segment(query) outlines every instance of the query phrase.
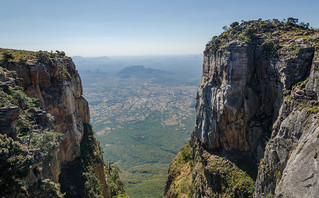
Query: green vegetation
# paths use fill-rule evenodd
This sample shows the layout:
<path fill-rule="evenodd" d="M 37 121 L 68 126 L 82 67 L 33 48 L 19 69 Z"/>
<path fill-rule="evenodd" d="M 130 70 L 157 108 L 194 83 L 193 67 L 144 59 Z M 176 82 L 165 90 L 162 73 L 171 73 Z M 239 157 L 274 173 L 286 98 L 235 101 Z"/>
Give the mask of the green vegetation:
<path fill-rule="evenodd" d="M 78 194 L 77 197 L 91 197 L 89 198 L 97 197 L 101 197 L 103 189 L 102 185 L 100 182 L 100 177 L 104 177 L 104 170 L 102 166 L 101 172 L 97 172 L 96 165 L 103 165 L 102 156 L 102 152 L 99 146 L 98 140 L 94 137 L 92 127 L 88 124 L 84 124 L 84 133 L 80 144 L 81 154 L 79 158 L 75 159 L 73 163 L 61 170 L 61 172 L 59 180 L 61 184 L 61 191 L 65 193 L 65 198 L 74 198 L 75 196 L 69 188 L 64 188 L 72 185 L 76 186 Z"/>
<path fill-rule="evenodd" d="M 67 66 L 63 65 L 61 67 L 61 74 L 70 78 L 71 78 L 71 76 L 69 72 L 68 71 Z"/>
<path fill-rule="evenodd" d="M 22 65 L 30 64 L 34 64 L 37 62 L 41 62 L 41 63 L 50 65 L 52 64 L 50 60 L 50 59 L 57 58 L 62 58 L 66 56 L 65 52 L 63 51 L 56 50 L 56 52 L 50 51 L 52 52 L 42 51 L 37 51 L 39 52 L 32 51 L 20 50 L 8 49 L 0 48 L 0 52 L 2 56 L 1 58 L 3 62 L 13 61 L 17 62 Z"/>
<path fill-rule="evenodd" d="M 193 193 L 192 178 L 193 159 L 192 161 L 193 150 L 192 147 L 191 147 L 188 142 L 179 152 L 175 158 L 174 158 L 169 167 L 170 175 L 173 178 L 170 178 L 169 183 L 169 190 L 168 188 L 166 194 L 170 197 L 191 197 Z"/>
<path fill-rule="evenodd" d="M 36 126 L 32 117 L 32 116 L 29 112 L 30 108 L 34 108 L 38 105 L 38 101 L 37 99 L 28 97 L 22 90 L 16 90 L 8 88 L 10 89 L 5 92 L 1 89 L 0 90 L 0 107 L 19 107 L 20 109 L 19 120 L 18 118 L 16 128 L 19 136 L 23 136 L 30 135 L 32 131 L 32 128 L 36 128 Z"/>
<path fill-rule="evenodd" d="M 233 163 L 225 158 L 220 156 L 215 155 L 211 155 L 207 162 L 207 167 L 206 167 L 209 171 L 211 175 L 220 175 L 220 180 L 217 184 L 221 186 L 215 186 L 216 188 L 215 196 L 238 197 L 252 197 L 254 190 L 254 181 L 246 172 L 242 170 Z"/>
<path fill-rule="evenodd" d="M 14 59 L 14 57 L 11 53 L 7 52 L 3 52 L 2 55 L 2 60 L 5 62 L 9 62 L 9 61 Z"/>
<path fill-rule="evenodd" d="M 87 172 L 84 172 L 83 175 L 85 181 L 84 186 L 84 191 L 85 197 L 92 198 L 103 198 L 101 187 L 101 185 L 96 174 L 94 172 L 92 167 L 90 166 L 87 167 Z"/>
<path fill-rule="evenodd" d="M 125 196 L 124 185 L 120 178 L 120 171 L 121 173 L 119 166 L 118 166 L 113 162 L 109 162 L 107 163 L 106 164 L 106 170 L 108 178 L 109 183 L 111 188 L 111 193 L 112 197 L 121 197 Z"/>
<path fill-rule="evenodd" d="M 56 50 L 56 53 L 58 57 L 62 58 L 66 55 L 64 51 L 62 51 Z M 52 52 L 51 53 L 52 55 Z"/>
<path fill-rule="evenodd" d="M 194 127 L 194 109 L 189 107 L 194 101 L 196 89 L 195 85 L 188 85 L 185 79 L 181 80 L 177 84 L 173 81 L 176 75 L 171 74 L 170 80 L 166 80 L 162 75 L 152 76 L 160 79 L 149 79 L 145 80 L 146 76 L 142 70 L 142 77 L 139 70 L 138 73 L 127 79 L 111 76 L 106 76 L 97 72 L 83 73 L 82 76 L 85 94 L 89 102 L 91 114 L 92 123 L 96 132 L 96 137 L 100 140 L 104 153 L 104 158 L 105 162 L 111 161 L 118 165 L 122 171 L 119 176 L 124 183 L 124 188 L 128 196 L 137 198 L 144 197 L 148 198 L 155 197 L 162 197 L 167 177 L 167 170 L 171 161 L 176 155 L 179 149 L 187 142 Z M 159 82 L 165 82 L 164 85 Z M 169 81 L 173 83 L 166 83 Z"/>
<path fill-rule="evenodd" d="M 52 154 L 53 152 L 57 152 L 60 150 L 58 150 L 60 143 L 64 138 L 64 136 L 63 134 L 52 131 L 48 131 L 44 130 L 39 133 L 32 133 L 30 134 L 31 140 L 31 146 L 38 148 L 39 148 L 41 157 L 41 163 L 47 165 L 51 162 L 52 158 Z"/>
<path fill-rule="evenodd" d="M 223 50 L 228 47 L 231 42 L 235 41 L 240 43 L 244 43 L 249 45 L 254 44 L 258 44 L 264 42 L 263 46 L 265 50 L 265 57 L 270 59 L 270 55 L 276 56 L 281 53 L 294 53 L 298 52 L 298 47 L 285 46 L 282 50 L 283 45 L 287 45 L 289 43 L 296 43 L 300 42 L 296 39 L 305 39 L 301 42 L 304 42 L 311 46 L 319 46 L 319 39 L 312 38 L 312 36 L 319 32 L 309 27 L 309 22 L 307 25 L 303 22 L 298 23 L 299 20 L 295 18 L 290 17 L 286 20 L 280 21 L 272 20 L 262 20 L 262 19 L 247 21 L 242 21 L 241 23 L 233 22 L 230 27 L 224 26 L 223 29 L 225 31 L 218 36 L 214 36 L 207 46 L 206 52 L 216 52 L 219 50 Z"/>
<path fill-rule="evenodd" d="M 60 185 L 48 179 L 43 179 L 45 180 L 40 181 L 34 186 L 29 187 L 28 190 L 29 197 L 46 198 L 48 197 L 53 198 L 61 198 L 65 195 L 60 192 Z"/>
<path fill-rule="evenodd" d="M 176 125 L 163 127 L 161 120 L 162 114 L 159 112 L 154 112 L 152 115 L 143 121 L 136 122 L 118 123 L 115 121 L 111 123 L 110 127 L 115 128 L 112 132 L 98 137 L 101 142 L 101 145 L 107 145 L 104 149 L 104 158 L 105 162 L 112 161 L 116 162 L 123 171 L 121 175 L 125 184 L 125 190 L 130 197 L 162 197 L 163 192 L 167 176 L 167 169 L 169 164 L 176 154 L 176 152 L 187 140 L 189 136 L 189 132 L 176 130 Z M 193 118 L 182 121 L 190 132 L 193 127 Z M 101 124 L 94 123 L 96 131 L 100 129 L 104 126 L 102 122 Z"/>
<path fill-rule="evenodd" d="M 10 89 L 10 93 L 13 98 L 14 103 L 22 109 L 25 109 L 29 107 L 35 107 L 37 105 L 38 101 L 38 99 L 28 97 L 22 90 L 18 90 Z"/>
<path fill-rule="evenodd" d="M 38 62 L 41 63 L 42 63 L 48 66 L 53 66 L 53 61 L 52 61 L 49 53 L 41 51 L 40 51 L 36 53 L 36 57 Z"/>
<path fill-rule="evenodd" d="M 101 162 L 102 160 L 102 153 L 98 140 L 94 137 L 94 133 L 91 125 L 85 124 L 85 132 L 82 138 L 81 145 L 81 169 L 83 173 L 80 177 L 81 177 L 81 185 L 84 185 L 84 193 L 85 197 L 101 197 L 102 195 L 102 190 L 100 185 L 101 185 L 98 180 L 98 177 L 94 171 L 93 172 L 92 165 L 95 163 Z"/>
<path fill-rule="evenodd" d="M 269 194 L 264 198 L 274 198 L 275 196 L 273 194 Z"/>
<path fill-rule="evenodd" d="M 19 58 L 18 63 L 18 64 L 23 65 L 27 65 L 27 59 L 23 58 Z"/>
<path fill-rule="evenodd" d="M 12 96 L 6 93 L 1 89 L 0 90 L 0 107 L 6 107 L 17 106 L 14 104 L 15 102 Z"/>
<path fill-rule="evenodd" d="M 177 160 L 179 160 L 186 163 L 188 162 L 190 166 L 191 170 L 193 167 L 193 150 L 189 143 L 188 143 L 181 149 L 180 153 L 181 151 L 181 157 Z"/>
<path fill-rule="evenodd" d="M 57 155 L 60 141 L 63 139 L 63 134 L 41 128 L 36 121 L 34 114 L 40 110 L 39 100 L 28 97 L 22 89 L 14 85 L 17 75 L 15 71 L 11 71 L 7 68 L 0 67 L 0 76 L 8 86 L 4 86 L 0 91 L 0 107 L 15 107 L 13 111 L 19 112 L 19 117 L 15 126 L 17 133 L 17 138 L 13 135 L 16 141 L 1 135 L 1 151 L 0 157 L 3 162 L 0 165 L 1 170 L 6 171 L 1 173 L 0 186 L 1 190 L 0 197 L 54 197 L 59 198 L 64 196 L 60 191 L 60 185 L 48 179 L 43 179 L 39 177 L 43 170 L 50 167 L 52 161 Z M 24 65 L 28 64 L 27 57 L 32 54 L 36 56 L 36 52 L 27 52 L 25 55 L 24 51 L 1 49 L 3 63 L 4 67 L 6 63 Z M 31 172 L 38 177 L 29 187 L 23 179 Z"/>
<path fill-rule="evenodd" d="M 29 167 L 31 163 L 31 159 L 26 149 L 24 149 L 22 145 L 18 142 L 10 138 L 5 135 L 0 135 L 0 161 L 1 159 L 0 168 L 0 190 L 1 188 L 0 195 L 1 197 L 5 197 L 10 196 L 15 197 L 18 193 L 24 191 L 21 189 L 22 185 L 22 179 L 29 174 Z"/>

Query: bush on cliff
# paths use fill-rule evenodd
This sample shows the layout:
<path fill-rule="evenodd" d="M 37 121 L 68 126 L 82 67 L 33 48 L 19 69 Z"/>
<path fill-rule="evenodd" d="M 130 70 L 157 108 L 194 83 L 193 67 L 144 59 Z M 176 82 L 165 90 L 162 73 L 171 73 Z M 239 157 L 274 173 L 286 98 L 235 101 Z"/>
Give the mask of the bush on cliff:
<path fill-rule="evenodd" d="M 10 138 L 5 135 L 0 135 L 0 162 L 1 160 L 0 167 L 0 197 L 17 196 L 18 193 L 23 191 L 21 187 L 22 187 L 22 179 L 28 175 L 31 162 L 30 156 L 28 154 L 27 150 L 24 149 L 20 143 Z"/>
<path fill-rule="evenodd" d="M 119 166 L 118 166 L 112 162 L 108 162 L 106 165 L 106 170 L 108 178 L 109 183 L 111 188 L 111 193 L 112 197 L 119 197 L 123 195 L 126 197 L 124 194 L 125 193 L 124 189 L 124 185 L 120 178 L 120 171 L 121 173 Z"/>
<path fill-rule="evenodd" d="M 7 52 L 3 52 L 2 55 L 2 60 L 5 62 L 9 62 L 9 61 L 14 59 L 14 57 L 11 53 Z"/>
<path fill-rule="evenodd" d="M 50 54 L 47 52 L 40 51 L 36 53 L 36 57 L 38 60 L 38 62 L 42 63 L 49 66 L 53 66 L 53 62 L 50 57 Z"/>

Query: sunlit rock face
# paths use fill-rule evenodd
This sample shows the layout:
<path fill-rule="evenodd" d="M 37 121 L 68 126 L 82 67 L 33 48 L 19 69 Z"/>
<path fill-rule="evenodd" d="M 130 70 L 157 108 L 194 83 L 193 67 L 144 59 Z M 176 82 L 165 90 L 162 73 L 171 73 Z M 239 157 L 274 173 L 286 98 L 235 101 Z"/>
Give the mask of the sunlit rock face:
<path fill-rule="evenodd" d="M 61 150 L 59 158 L 62 163 L 66 163 L 71 161 L 80 156 L 80 144 L 84 129 L 83 124 L 89 122 L 90 118 L 88 104 L 86 100 L 82 97 L 83 93 L 82 89 L 81 80 L 77 71 L 71 58 L 61 58 L 55 59 L 53 65 L 47 65 L 40 63 L 30 66 L 18 65 L 13 69 L 16 70 L 19 77 L 23 79 L 22 84 L 21 84 L 27 94 L 31 97 L 38 98 L 46 111 L 52 115 L 54 119 L 53 120 L 54 130 L 65 134 L 65 139 L 61 146 Z"/>
<path fill-rule="evenodd" d="M 261 43 L 253 46 L 232 42 L 222 51 L 213 51 L 206 50 L 204 55 L 203 74 L 198 90 L 196 110 L 196 125 L 194 135 L 204 144 L 207 149 L 221 149 L 226 151 L 237 150 L 255 152 L 262 157 L 263 151 L 263 142 L 270 137 L 273 123 L 277 117 L 283 99 L 282 90 L 285 88 L 291 88 L 292 84 L 301 80 L 309 73 L 310 68 L 314 51 L 314 48 L 305 48 L 301 49 L 299 54 L 291 57 L 282 57 L 275 61 L 269 61 L 264 58 L 266 52 Z M 301 70 L 296 70 L 295 64 L 305 67 Z"/>
<path fill-rule="evenodd" d="M 88 140 L 90 136 L 94 137 L 94 133 L 90 124 L 90 118 L 88 102 L 84 99 L 81 81 L 80 77 L 71 58 L 67 57 L 50 59 L 52 64 L 44 64 L 39 62 L 31 64 L 20 64 L 16 62 L 12 62 L 6 65 L 7 76 L 11 70 L 16 76 L 11 76 L 13 80 L 2 84 L 2 87 L 7 84 L 18 89 L 22 90 L 30 97 L 38 99 L 40 104 L 40 108 L 32 108 L 28 110 L 32 115 L 35 125 L 37 125 L 39 130 L 52 130 L 64 134 L 59 150 L 50 154 L 53 156 L 49 166 L 43 168 L 39 173 L 35 174 L 35 170 L 38 165 L 34 163 L 30 169 L 30 173 L 25 179 L 26 184 L 30 187 L 42 179 L 48 178 L 57 183 L 61 183 L 61 189 L 65 192 L 70 192 L 76 197 L 80 197 L 84 196 L 83 189 L 80 185 L 84 185 L 82 181 L 83 165 L 82 161 L 88 160 L 92 158 L 91 166 L 99 181 L 101 188 L 104 197 L 111 197 L 110 189 L 104 169 L 103 157 L 92 153 L 92 156 L 87 156 L 87 150 L 88 145 L 95 148 L 99 149 L 99 142 L 92 138 Z M 19 116 L 19 107 L 12 107 L 10 108 L 0 108 L 0 118 L 11 125 L 0 126 L 2 130 L 6 128 L 10 137 L 15 135 L 15 123 Z M 77 173 L 79 177 L 77 182 L 73 173 Z"/>
<path fill-rule="evenodd" d="M 204 52 L 203 73 L 197 94 L 196 103 L 196 119 L 195 128 L 190 142 L 193 148 L 193 164 L 192 184 L 193 192 L 192 197 L 208 197 L 228 195 L 239 197 L 246 193 L 255 197 L 262 198 L 268 195 L 278 197 L 315 197 L 319 192 L 318 177 L 319 171 L 317 167 L 318 159 L 318 119 L 319 106 L 318 95 L 319 85 L 318 81 L 319 77 L 318 67 L 319 63 L 318 45 L 319 35 L 316 30 L 311 30 L 295 26 L 289 27 L 280 22 L 274 25 L 274 21 L 253 21 L 240 24 L 223 33 L 219 37 L 215 37 L 207 44 Z M 249 185 L 228 189 L 220 178 L 238 174 L 238 172 L 227 173 L 222 171 L 223 165 L 214 161 L 208 161 L 216 155 L 229 160 L 246 173 L 255 183 L 254 191 Z M 263 23 L 263 28 L 258 27 L 254 30 L 261 31 L 246 42 L 242 40 L 245 31 L 250 31 L 253 23 Z M 209 165 L 213 163 L 218 172 L 214 172 Z"/>

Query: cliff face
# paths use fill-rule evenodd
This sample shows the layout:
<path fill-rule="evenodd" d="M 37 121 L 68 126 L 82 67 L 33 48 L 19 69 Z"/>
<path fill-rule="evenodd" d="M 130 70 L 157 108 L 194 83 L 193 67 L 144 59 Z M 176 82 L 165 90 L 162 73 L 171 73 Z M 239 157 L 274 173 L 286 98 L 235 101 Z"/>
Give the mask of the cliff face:
<path fill-rule="evenodd" d="M 89 110 L 87 101 L 83 97 L 82 87 L 80 77 L 71 58 L 65 57 L 57 57 L 57 55 L 44 52 L 20 52 L 20 54 L 28 53 L 27 62 L 24 63 L 12 61 L 2 63 L 2 70 L 5 70 L 1 85 L 2 90 L 10 94 L 12 89 L 21 90 L 29 97 L 38 99 L 36 107 L 29 107 L 21 108 L 21 106 L 15 107 L 6 107 L 0 108 L 0 112 L 6 116 L 0 116 L 5 122 L 1 125 L 1 129 L 10 136 L 21 141 L 27 137 L 40 136 L 42 131 L 51 130 L 63 135 L 59 147 L 59 151 L 50 151 L 51 158 L 48 164 L 41 164 L 40 173 L 35 173 L 34 169 L 39 169 L 39 163 L 33 163 L 30 173 L 25 180 L 28 186 L 33 186 L 40 180 L 47 178 L 61 185 L 62 192 L 65 192 L 67 197 L 71 197 L 88 196 L 84 184 L 88 179 L 83 176 L 87 173 L 94 173 L 99 181 L 99 185 L 104 197 L 110 197 L 110 188 L 107 182 L 104 167 L 103 158 L 99 147 L 99 143 L 94 136 L 90 122 Z M 17 123 L 21 123 L 23 120 L 31 126 L 25 130 L 17 127 Z M 17 55 L 17 51 L 7 50 Z M 22 132 L 29 135 L 23 137 Z M 38 59 L 34 59 L 34 53 Z"/>
<path fill-rule="evenodd" d="M 292 22 L 266 21 L 259 20 L 232 24 L 228 30 L 208 43 L 204 52 L 203 75 L 198 90 L 196 101 L 196 122 L 191 141 L 194 152 L 193 156 L 194 166 L 192 183 L 193 197 L 212 197 L 216 196 L 247 197 L 253 196 L 255 186 L 254 197 L 264 197 L 269 194 L 286 197 L 313 197 L 308 193 L 318 193 L 316 160 L 317 130 L 317 107 L 318 103 L 317 94 L 317 64 L 318 55 L 316 51 L 319 39 L 318 32 Z M 236 181 L 236 186 L 230 181 Z M 256 183 L 252 182 L 257 179 Z"/>
<path fill-rule="evenodd" d="M 83 94 L 81 80 L 79 75 L 75 68 L 74 64 L 70 58 L 59 58 L 54 60 L 53 66 L 49 66 L 42 63 L 39 63 L 35 65 L 14 65 L 7 69 L 16 71 L 18 76 L 23 79 L 21 86 L 27 95 L 30 97 L 39 99 L 41 104 L 46 112 L 51 114 L 54 118 L 52 123 L 55 131 L 60 133 L 64 133 L 65 137 L 64 141 L 61 145 L 59 156 L 60 162 L 64 164 L 72 161 L 76 158 L 80 156 L 80 144 L 84 131 L 83 124 L 87 124 L 90 120 L 88 104 L 86 100 L 82 96 Z"/>
<path fill-rule="evenodd" d="M 273 126 L 272 136 L 267 145 L 264 157 L 260 162 L 258 176 L 256 183 L 255 197 L 264 197 L 270 193 L 279 197 L 316 197 L 319 191 L 318 178 L 319 171 L 317 166 L 318 160 L 319 132 L 318 128 L 319 124 L 318 114 L 319 110 L 318 93 L 318 51 L 316 51 L 312 63 L 310 75 L 307 79 L 294 88 L 287 94 L 281 107 L 276 121 Z"/>

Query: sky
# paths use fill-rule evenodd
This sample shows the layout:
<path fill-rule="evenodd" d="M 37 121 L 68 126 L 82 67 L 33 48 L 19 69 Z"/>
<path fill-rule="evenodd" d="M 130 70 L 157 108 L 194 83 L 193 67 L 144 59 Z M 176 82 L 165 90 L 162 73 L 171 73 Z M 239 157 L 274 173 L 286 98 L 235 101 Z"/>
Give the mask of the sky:
<path fill-rule="evenodd" d="M 103 56 L 128 56 L 201 54 L 207 42 L 215 35 L 219 35 L 222 31 L 222 27 L 235 21 L 259 19 L 271 19 L 276 18 L 281 20 L 290 17 L 298 18 L 300 22 L 309 22 L 312 27 L 319 28 L 319 0 L 230 0 L 128 0 L 53 0 L 49 1 L 39 0 L 2 0 L 0 10 L 0 48 L 39 50 L 63 50 L 70 56 L 84 56 L 88 57 Z"/>

